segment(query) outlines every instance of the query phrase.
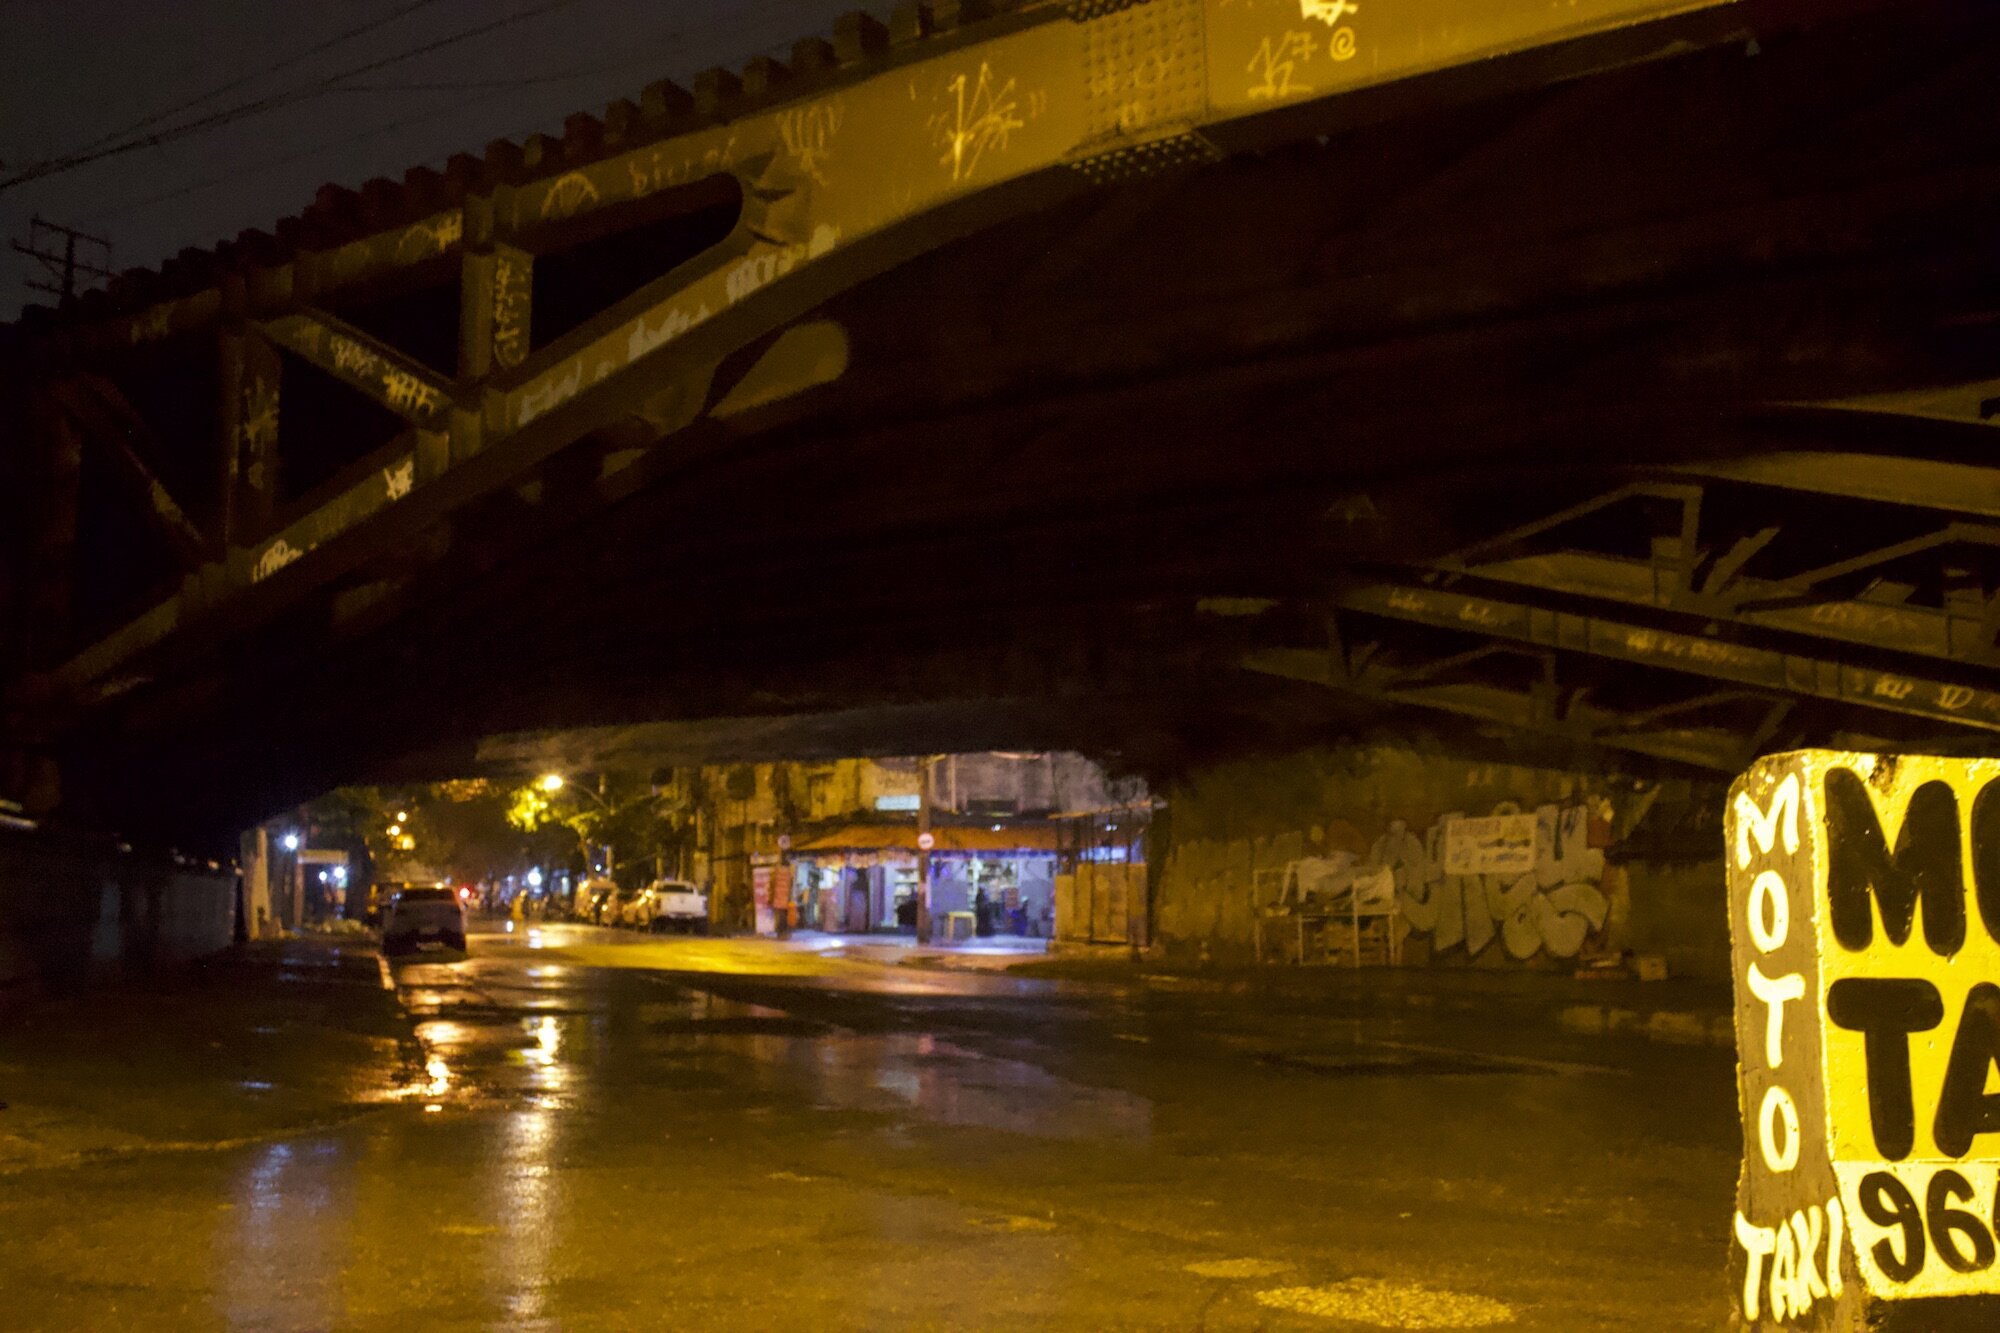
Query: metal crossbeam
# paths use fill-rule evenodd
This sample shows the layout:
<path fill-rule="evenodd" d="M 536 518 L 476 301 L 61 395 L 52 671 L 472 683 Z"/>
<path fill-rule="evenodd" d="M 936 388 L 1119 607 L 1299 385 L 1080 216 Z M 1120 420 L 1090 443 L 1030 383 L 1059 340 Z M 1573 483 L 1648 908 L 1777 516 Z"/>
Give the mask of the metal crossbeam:
<path fill-rule="evenodd" d="M 1344 610 L 1531 644 L 1741 684 L 1775 695 L 1808 696 L 1987 731 L 2000 731 L 2000 691 L 1923 675 L 1888 671 L 1827 658 L 1649 626 L 1602 615 L 1549 609 L 1505 598 L 1395 582 L 1379 582 L 1341 590 L 1333 603 Z"/>
<path fill-rule="evenodd" d="M 685 425 L 688 398 L 662 403 L 668 390 L 705 385 L 711 368 L 836 294 L 955 236 L 1085 190 L 1304 137 L 1346 124 L 1349 103 L 1403 82 L 1467 74 L 1481 93 L 1548 83 L 1739 36 L 1748 22 L 1779 30 L 1808 19 L 1777 0 L 1578 0 L 1553 14 L 1544 0 L 1485 0 L 1476 20 L 1440 28 L 1430 13 L 1325 2 L 1248 6 L 1228 0 L 1146 0 L 1132 5 L 1010 3 L 991 21 L 959 26 L 956 9 L 922 10 L 890 33 L 861 18 L 844 20 L 832 47 L 806 44 L 793 68 L 761 61 L 740 80 L 718 73 L 688 95 L 665 84 L 597 119 L 575 117 L 565 140 L 496 145 L 483 165 L 466 158 L 399 191 L 328 192 L 285 258 L 246 243 L 224 282 L 77 329 L 72 341 L 86 352 L 128 349 L 184 332 L 219 333 L 225 370 L 226 525 L 235 544 L 194 603 L 152 610 L 70 663 L 69 680 L 112 668 L 253 585 L 316 587 L 356 560 L 355 547 L 504 486 L 575 440 L 634 418 Z M 415 432 L 371 458 L 363 482 L 277 533 L 268 531 L 275 397 L 244 353 L 243 316 L 270 338 L 400 415 Z M 529 347 L 530 256 L 651 218 L 659 205 L 725 175 L 741 190 L 743 216 L 727 238 L 546 347 Z M 338 294 L 456 263 L 462 279 L 459 357 L 448 378 L 318 309 Z M 279 594 L 260 589 L 236 619 L 273 611 Z M 457 196 L 442 207 L 416 206 L 443 188 Z"/>

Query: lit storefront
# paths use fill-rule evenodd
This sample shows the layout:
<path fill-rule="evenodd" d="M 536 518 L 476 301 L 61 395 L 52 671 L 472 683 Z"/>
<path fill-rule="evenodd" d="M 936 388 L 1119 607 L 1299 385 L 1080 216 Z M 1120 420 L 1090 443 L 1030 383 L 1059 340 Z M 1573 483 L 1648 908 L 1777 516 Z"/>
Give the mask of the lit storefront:
<path fill-rule="evenodd" d="M 1058 829 L 1051 823 L 1039 821 L 983 825 L 941 825 L 932 827 L 931 897 L 933 916 L 941 920 L 951 913 L 968 913 L 989 933 L 1049 936 L 1054 928 Z M 797 841 L 789 853 L 796 919 L 804 927 L 846 933 L 914 930 L 918 882 L 918 833 L 914 824 L 849 823 Z"/>

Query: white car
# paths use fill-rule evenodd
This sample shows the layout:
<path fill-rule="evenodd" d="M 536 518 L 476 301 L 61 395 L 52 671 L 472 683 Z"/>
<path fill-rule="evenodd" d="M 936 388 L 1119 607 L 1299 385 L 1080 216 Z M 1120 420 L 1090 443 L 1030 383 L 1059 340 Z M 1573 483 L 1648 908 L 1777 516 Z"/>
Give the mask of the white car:
<path fill-rule="evenodd" d="M 708 895 L 696 886 L 685 881 L 661 880 L 653 883 L 632 901 L 627 923 L 640 929 L 653 930 L 673 928 L 694 932 L 705 932 L 708 924 Z"/>
<path fill-rule="evenodd" d="M 389 955 L 420 953 L 465 952 L 467 928 L 463 904 L 459 895 L 447 886 L 406 888 L 396 894 L 390 905 L 383 926 L 383 952 Z"/>

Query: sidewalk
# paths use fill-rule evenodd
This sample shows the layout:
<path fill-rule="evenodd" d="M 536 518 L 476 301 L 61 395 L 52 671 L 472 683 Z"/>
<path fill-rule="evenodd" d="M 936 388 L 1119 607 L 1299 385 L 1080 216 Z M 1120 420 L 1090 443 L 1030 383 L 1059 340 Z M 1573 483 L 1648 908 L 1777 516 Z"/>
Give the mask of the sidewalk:
<path fill-rule="evenodd" d="M 383 977 L 370 941 L 301 938 L 242 947 L 151 982 L 106 987 L 71 999 L 42 1001 L 11 1015 L 0 1027 L 0 1174 L 128 1153 L 211 1149 L 339 1119 L 394 1098 L 412 1053 L 410 1025 Z"/>
<path fill-rule="evenodd" d="M 1728 983 L 1679 978 L 1656 982 L 1580 979 L 1571 974 L 1520 969 L 1453 967 L 1363 968 L 1171 964 L 1118 952 L 1057 954 L 1007 967 L 1012 976 L 1220 994 L 1250 994 L 1323 1006 L 1360 1017 L 1412 1009 L 1552 1025 L 1573 1033 L 1726 1048 L 1734 1046 L 1733 999 Z"/>

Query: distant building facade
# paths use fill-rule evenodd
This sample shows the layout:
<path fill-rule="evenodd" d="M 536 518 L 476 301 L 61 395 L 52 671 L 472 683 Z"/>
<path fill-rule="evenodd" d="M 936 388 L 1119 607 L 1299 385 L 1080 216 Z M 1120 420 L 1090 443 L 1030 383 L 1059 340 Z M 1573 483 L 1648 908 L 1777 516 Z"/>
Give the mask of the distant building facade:
<path fill-rule="evenodd" d="M 676 770 L 670 777 L 692 836 L 680 873 L 707 887 L 716 928 L 767 932 L 786 927 L 855 932 L 913 929 L 921 855 L 930 857 L 932 914 L 954 931 L 1094 938 L 1106 933 L 1089 918 L 1073 931 L 1078 866 L 1087 881 L 1115 863 L 1122 913 L 1143 918 L 1144 833 L 1152 802 L 1141 781 L 1112 779 L 1088 757 L 1060 752 L 1025 754 L 987 752 L 938 756 L 725 765 Z M 931 847 L 919 846 L 919 824 L 929 822 Z M 1128 923 L 1118 925 L 1119 940 L 1134 938 Z"/>

